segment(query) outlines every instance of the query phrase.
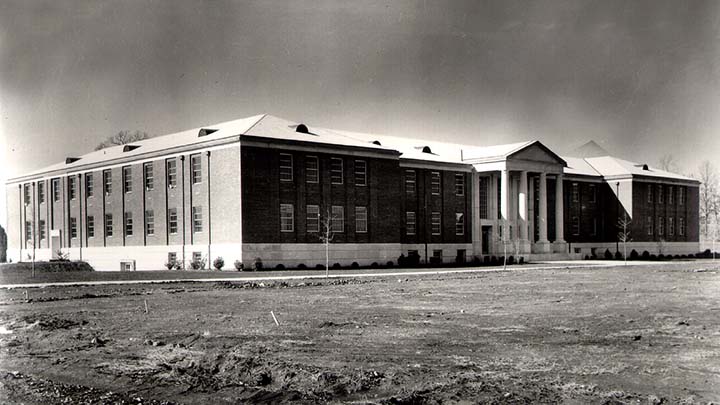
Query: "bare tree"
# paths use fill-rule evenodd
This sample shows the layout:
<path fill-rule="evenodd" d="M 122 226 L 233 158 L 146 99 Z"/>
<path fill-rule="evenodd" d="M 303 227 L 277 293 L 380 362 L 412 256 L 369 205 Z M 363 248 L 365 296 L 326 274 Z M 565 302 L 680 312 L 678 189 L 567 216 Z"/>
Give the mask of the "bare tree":
<path fill-rule="evenodd" d="M 704 230 L 703 234 L 706 240 L 710 235 L 709 227 L 711 220 L 715 219 L 717 222 L 718 213 L 720 206 L 720 196 L 718 193 L 718 175 L 712 163 L 706 160 L 701 163 L 698 169 L 698 174 L 697 178 L 701 182 L 699 200 L 700 198 L 700 218 L 704 225 Z"/>
<path fill-rule="evenodd" d="M 318 236 L 321 241 L 325 246 L 326 278 L 329 277 L 329 253 L 330 245 L 335 235 L 333 228 L 333 217 L 330 210 L 328 208 L 327 213 L 324 217 L 319 218 L 321 227 L 321 232 Z"/>
<path fill-rule="evenodd" d="M 631 241 L 630 232 L 631 219 L 627 215 L 627 213 L 623 213 L 623 217 L 618 219 L 617 225 L 619 230 L 618 235 L 618 241 L 622 243 L 623 247 L 623 256 L 626 266 L 627 264 L 627 243 Z"/>
<path fill-rule="evenodd" d="M 96 146 L 95 151 L 113 146 L 126 144 L 150 138 L 149 134 L 145 132 L 137 130 L 133 131 L 126 130 L 122 130 L 116 134 L 109 137 L 105 140 Z"/>
<path fill-rule="evenodd" d="M 664 154 L 660 159 L 658 163 L 659 169 L 670 172 L 678 172 L 678 166 L 673 155 L 671 154 Z"/>

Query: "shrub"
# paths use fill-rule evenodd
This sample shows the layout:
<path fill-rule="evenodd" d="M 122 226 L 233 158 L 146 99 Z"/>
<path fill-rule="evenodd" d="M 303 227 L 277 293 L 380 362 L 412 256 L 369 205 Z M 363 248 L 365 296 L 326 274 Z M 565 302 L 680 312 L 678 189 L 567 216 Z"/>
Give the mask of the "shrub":
<path fill-rule="evenodd" d="M 69 261 L 69 252 L 67 253 L 64 252 L 60 249 L 56 251 L 57 257 L 56 261 Z"/>
<path fill-rule="evenodd" d="M 297 269 L 302 270 L 308 269 L 306 268 L 308 267 L 304 264 L 302 263 L 297 266 Z"/>
<path fill-rule="evenodd" d="M 323 270 L 325 269 L 325 265 L 321 264 L 317 264 L 315 267 L 316 270 Z"/>
<path fill-rule="evenodd" d="M 507 264 L 510 265 L 511 265 L 515 263 L 515 260 L 514 256 L 510 255 L 507 260 Z"/>
<path fill-rule="evenodd" d="M 665 255 L 661 253 L 658 256 L 658 260 L 665 260 Z"/>
<path fill-rule="evenodd" d="M 678 254 L 677 253 L 674 257 L 674 259 L 681 259 L 681 256 Z"/>
<path fill-rule="evenodd" d="M 225 263 L 223 258 L 221 257 L 217 257 L 213 262 L 213 266 L 216 270 L 220 270 L 224 267 Z"/>
<path fill-rule="evenodd" d="M 633 249 L 630 254 L 630 260 L 636 260 L 640 257 L 639 256 L 638 252 L 634 249 Z"/>
<path fill-rule="evenodd" d="M 285 270 L 285 268 L 284 264 L 277 264 L 275 267 L 276 270 Z"/>
<path fill-rule="evenodd" d="M 622 260 L 623 258 L 623 256 L 621 252 L 617 251 L 615 254 L 615 259 L 618 260 Z"/>
<path fill-rule="evenodd" d="M 443 262 L 442 257 L 436 257 L 432 256 L 434 257 L 430 257 L 430 263 L 431 265 L 435 265 L 437 266 L 442 264 Z"/>
<path fill-rule="evenodd" d="M 655 254 L 651 254 L 650 256 L 650 260 L 655 261 L 657 260 L 657 256 Z"/>
<path fill-rule="evenodd" d="M 204 258 L 194 258 L 190 263 L 190 265 L 191 269 L 196 270 L 200 270 L 205 268 L 206 263 L 207 259 L 203 257 Z"/>
<path fill-rule="evenodd" d="M 238 271 L 243 271 L 244 269 L 244 264 L 239 260 L 235 260 L 234 265 L 235 269 Z"/>
<path fill-rule="evenodd" d="M 650 256 L 650 254 L 646 249 L 644 252 L 643 250 L 642 256 L 641 256 L 643 260 L 649 260 Z"/>
<path fill-rule="evenodd" d="M 408 254 L 407 259 L 407 265 L 411 267 L 418 267 L 420 262 L 420 257 L 418 253 L 414 251 Z"/>
<path fill-rule="evenodd" d="M 253 265 L 252 267 L 253 271 L 261 271 L 263 268 L 263 263 L 261 258 L 259 257 L 258 257 L 253 261 Z"/>
<path fill-rule="evenodd" d="M 352 262 L 351 266 L 349 266 L 353 269 L 359 269 L 360 266 L 359 265 L 357 262 Z"/>
<path fill-rule="evenodd" d="M 394 264 L 393 261 L 389 261 L 386 263 L 386 267 L 391 268 L 395 265 Z"/>
<path fill-rule="evenodd" d="M 607 260 L 612 260 L 613 256 L 609 249 L 606 249 L 605 253 L 604 254 L 604 259 Z"/>
<path fill-rule="evenodd" d="M 477 256 L 474 256 L 472 262 L 473 266 L 478 266 L 482 264 L 482 260 Z"/>
<path fill-rule="evenodd" d="M 584 260 L 590 260 L 590 259 L 589 255 L 586 254 L 584 258 Z"/>
<path fill-rule="evenodd" d="M 341 269 L 342 267 L 339 263 L 335 263 L 330 267 L 333 269 Z"/>
<path fill-rule="evenodd" d="M 520 256 L 519 259 L 519 264 L 521 265 L 525 264 L 525 260 L 523 256 Z"/>
<path fill-rule="evenodd" d="M 483 263 L 486 265 L 490 265 L 491 261 L 491 257 L 489 256 L 484 256 L 483 259 Z"/>
<path fill-rule="evenodd" d="M 372 264 L 371 262 L 370 268 L 375 269 L 379 268 L 379 264 L 377 262 L 373 262 Z"/>
<path fill-rule="evenodd" d="M 182 267 L 182 263 L 176 259 L 174 259 L 165 263 L 165 267 L 169 270 L 180 270 Z"/>
<path fill-rule="evenodd" d="M 397 261 L 399 267 L 405 267 L 406 265 L 406 258 L 404 254 L 402 252 Z"/>

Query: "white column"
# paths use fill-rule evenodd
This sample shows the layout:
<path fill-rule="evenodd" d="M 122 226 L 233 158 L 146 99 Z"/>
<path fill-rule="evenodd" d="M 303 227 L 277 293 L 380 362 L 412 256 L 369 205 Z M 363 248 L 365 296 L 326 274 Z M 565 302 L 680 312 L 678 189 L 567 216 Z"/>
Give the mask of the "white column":
<path fill-rule="evenodd" d="M 527 175 L 527 171 L 520 172 L 518 199 L 518 207 L 520 220 L 519 220 L 517 225 L 520 229 L 520 239 L 524 241 L 528 240 L 528 202 Z"/>
<path fill-rule="evenodd" d="M 529 176 L 528 195 L 528 208 L 529 216 L 528 221 L 529 227 L 528 225 L 529 231 L 529 239 L 533 244 L 535 240 L 534 237 L 535 233 L 534 228 L 535 230 L 534 211 L 534 178 Z"/>
<path fill-rule="evenodd" d="M 547 234 L 547 194 L 546 173 L 540 173 L 539 192 L 539 215 L 538 219 L 539 223 L 538 225 L 539 229 L 539 243 L 548 243 Z"/>
<path fill-rule="evenodd" d="M 556 226 L 556 234 L 555 243 L 564 243 L 564 223 L 563 210 L 564 212 L 563 203 L 563 174 L 558 174 L 556 180 L 555 218 Z"/>
<path fill-rule="evenodd" d="M 479 207 L 480 203 L 480 198 L 479 194 L 480 190 L 479 173 L 473 171 L 472 176 L 472 183 L 469 191 L 472 193 L 472 209 L 470 213 L 472 226 L 471 230 L 473 249 L 473 255 L 479 257 L 482 255 L 482 237 L 480 217 Z"/>
<path fill-rule="evenodd" d="M 506 222 L 509 218 L 509 193 L 510 189 L 509 178 L 509 172 L 506 170 L 502 170 L 501 175 L 500 194 L 501 192 L 500 201 L 500 207 L 501 219 Z"/>

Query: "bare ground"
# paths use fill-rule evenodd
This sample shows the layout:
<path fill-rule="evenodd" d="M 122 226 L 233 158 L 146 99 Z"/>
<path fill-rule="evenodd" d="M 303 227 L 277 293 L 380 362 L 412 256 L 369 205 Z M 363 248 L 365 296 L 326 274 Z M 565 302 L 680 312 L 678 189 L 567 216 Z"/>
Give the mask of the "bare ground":
<path fill-rule="evenodd" d="M 720 401 L 720 273 L 713 264 L 686 262 L 653 266 L 555 270 L 521 270 L 495 273 L 415 276 L 374 279 L 254 283 L 234 282 L 44 288 L 24 290 L 0 290 L 0 403 L 124 403 L 129 404 L 274 402 L 345 402 L 386 404 L 479 402 L 490 403 L 703 403 Z"/>

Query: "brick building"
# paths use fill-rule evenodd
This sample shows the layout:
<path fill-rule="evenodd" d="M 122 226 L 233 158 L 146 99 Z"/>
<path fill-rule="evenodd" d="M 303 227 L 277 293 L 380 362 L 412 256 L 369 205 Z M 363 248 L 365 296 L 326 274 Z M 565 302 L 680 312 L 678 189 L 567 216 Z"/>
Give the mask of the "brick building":
<path fill-rule="evenodd" d="M 332 229 L 331 263 L 367 265 L 397 260 L 400 254 L 416 251 L 423 261 L 453 261 L 501 254 L 506 247 L 508 254 L 529 258 L 571 258 L 617 250 L 618 218 L 628 215 L 632 248 L 639 252 L 686 253 L 698 251 L 698 181 L 606 155 L 602 152 L 575 157 L 560 157 L 538 141 L 483 147 L 315 128 L 266 114 L 99 150 L 7 181 L 8 257 L 14 261 L 57 257 L 59 250 L 73 259 L 87 260 L 99 270 L 138 269 L 163 269 L 167 261 L 224 258 L 228 269 L 236 259 L 249 265 L 258 257 L 267 265 L 308 266 L 324 263 L 324 247 L 320 240 L 326 224 Z"/>

